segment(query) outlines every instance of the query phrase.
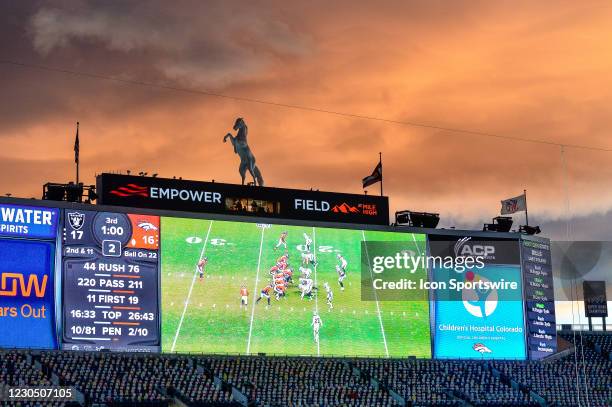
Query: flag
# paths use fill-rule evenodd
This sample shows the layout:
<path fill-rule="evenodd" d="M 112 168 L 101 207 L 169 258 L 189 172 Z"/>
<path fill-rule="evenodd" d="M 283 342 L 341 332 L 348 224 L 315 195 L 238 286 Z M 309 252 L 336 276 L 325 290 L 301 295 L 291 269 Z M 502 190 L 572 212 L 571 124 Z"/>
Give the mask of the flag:
<path fill-rule="evenodd" d="M 376 167 L 372 173 L 372 174 L 364 178 L 363 178 L 362 182 L 363 184 L 363 188 L 365 188 L 370 185 L 374 184 L 374 183 L 382 181 L 382 162 L 379 161 L 378 165 Z"/>
<path fill-rule="evenodd" d="M 526 195 L 522 193 L 522 195 L 512 198 L 501 201 L 501 215 L 506 215 L 515 213 L 521 211 L 526 211 L 527 207 L 526 200 Z"/>
<path fill-rule="evenodd" d="M 75 140 L 74 145 L 74 157 L 75 163 L 79 163 L 80 144 L 79 139 L 79 124 L 77 121 L 77 127 Z"/>

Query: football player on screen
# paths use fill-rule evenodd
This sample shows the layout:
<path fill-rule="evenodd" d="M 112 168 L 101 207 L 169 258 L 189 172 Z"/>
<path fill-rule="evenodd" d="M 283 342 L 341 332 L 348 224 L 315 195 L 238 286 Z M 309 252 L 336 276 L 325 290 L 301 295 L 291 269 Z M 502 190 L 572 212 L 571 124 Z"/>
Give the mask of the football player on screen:
<path fill-rule="evenodd" d="M 256 305 L 262 298 L 266 298 L 268 306 L 270 306 L 270 293 L 272 289 L 272 285 L 270 284 L 261 289 L 260 296 L 256 301 Z"/>
<path fill-rule="evenodd" d="M 245 287 L 247 286 L 242 285 L 240 291 L 241 305 L 241 309 L 243 306 L 245 310 L 246 309 L 248 304 L 248 294 L 249 296 L 248 289 Z"/>
<path fill-rule="evenodd" d="M 324 287 L 326 291 L 327 305 L 329 306 L 329 310 L 333 309 L 333 293 L 331 289 L 331 288 L 327 282 L 325 282 L 324 285 Z"/>
<path fill-rule="evenodd" d="M 203 257 L 203 258 L 199 260 L 196 266 L 196 269 L 199 275 L 199 280 L 203 282 L 205 270 L 208 261 L 207 257 Z"/>
<path fill-rule="evenodd" d="M 336 271 L 339 277 L 338 282 L 340 286 L 342 291 L 344 291 L 344 286 L 343 281 L 345 278 L 348 264 L 346 260 L 341 254 L 337 254 L 337 256 L 339 263 L 336 267 Z"/>
<path fill-rule="evenodd" d="M 315 343 L 319 343 L 319 331 L 323 324 L 321 319 L 317 312 L 316 311 L 313 313 L 313 317 L 311 325 L 313 328 L 313 334 Z"/>
<path fill-rule="evenodd" d="M 311 264 L 316 267 L 317 263 L 316 259 L 313 253 L 307 252 L 302 252 L 301 255 L 302 261 L 302 265 L 307 265 Z"/>
<path fill-rule="evenodd" d="M 310 268 L 300 267 L 299 266 L 299 270 L 301 274 L 301 278 L 310 278 L 312 271 Z"/>
<path fill-rule="evenodd" d="M 301 292 L 301 300 L 303 300 L 305 296 L 306 298 L 307 296 L 309 300 L 312 300 L 312 292 L 314 287 L 314 283 L 312 279 L 310 278 L 301 278 L 300 281 L 298 288 Z"/>
<path fill-rule="evenodd" d="M 287 250 L 287 244 L 286 240 L 288 233 L 287 231 L 283 231 L 280 235 L 277 245 L 274 248 L 275 252 L 280 246 L 283 246 L 285 250 L 286 248 Z"/>
<path fill-rule="evenodd" d="M 306 252 L 310 252 L 311 250 L 311 246 L 313 242 L 313 241 L 307 233 L 303 233 L 303 234 L 305 241 L 305 250 Z"/>

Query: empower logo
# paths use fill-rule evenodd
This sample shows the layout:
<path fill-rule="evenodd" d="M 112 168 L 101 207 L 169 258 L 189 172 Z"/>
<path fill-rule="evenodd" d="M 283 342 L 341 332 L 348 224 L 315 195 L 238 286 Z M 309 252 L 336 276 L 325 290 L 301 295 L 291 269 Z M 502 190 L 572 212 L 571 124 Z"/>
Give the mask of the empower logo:
<path fill-rule="evenodd" d="M 32 290 L 34 290 L 34 295 L 39 298 L 44 297 L 46 291 L 48 276 L 44 275 L 41 282 L 37 274 L 29 274 L 26 284 L 25 276 L 21 273 L 5 272 L 1 274 L 0 283 L 0 296 L 16 297 L 20 294 L 21 297 L 32 297 Z"/>

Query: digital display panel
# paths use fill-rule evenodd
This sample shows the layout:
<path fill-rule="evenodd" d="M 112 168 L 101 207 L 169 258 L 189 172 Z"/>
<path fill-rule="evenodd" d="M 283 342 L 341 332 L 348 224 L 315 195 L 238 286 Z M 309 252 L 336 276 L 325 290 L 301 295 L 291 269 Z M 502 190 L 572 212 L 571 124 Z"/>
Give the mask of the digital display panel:
<path fill-rule="evenodd" d="M 411 247 L 426 251 L 426 235 L 298 226 L 290 226 L 220 221 L 184 219 L 162 217 L 162 352 L 192 352 L 258 354 L 382 356 L 403 357 L 410 356 L 431 357 L 430 345 L 428 301 L 362 301 L 360 283 L 361 242 L 365 240 L 405 240 Z M 288 271 L 290 276 L 288 284 L 282 287 Z"/>
<path fill-rule="evenodd" d="M 63 287 L 63 348 L 74 350 L 100 350 L 105 349 L 129 351 L 159 351 L 159 306 L 158 302 L 159 262 L 159 217 L 155 216 L 86 211 L 68 211 L 65 215 L 62 253 Z"/>
<path fill-rule="evenodd" d="M 455 258 L 473 254 L 480 254 L 484 260 L 479 264 L 468 267 L 454 268 L 437 267 L 432 270 L 432 281 L 450 285 L 452 281 L 466 285 L 461 290 L 437 290 L 434 305 L 434 358 L 469 359 L 526 359 L 520 258 L 518 241 L 491 240 L 468 237 L 463 238 L 438 236 L 434 238 L 430 237 L 430 252 Z"/>
<path fill-rule="evenodd" d="M 527 342 L 530 359 L 534 360 L 543 358 L 556 352 L 557 345 L 552 265 L 550 247 L 550 242 L 524 237 L 521 241 L 521 253 L 525 294 L 524 298 L 525 302 L 527 332 Z"/>
<path fill-rule="evenodd" d="M 51 349 L 57 348 L 54 297 L 54 273 L 55 243 L 59 214 L 57 209 L 26 206 L 0 204 L 0 348 L 28 348 Z"/>
<path fill-rule="evenodd" d="M 414 233 L 402 231 L 257 223 L 252 219 L 237 220 L 196 218 L 179 218 L 149 214 L 135 214 L 127 208 L 108 213 L 86 205 L 52 208 L 0 203 L 0 347 L 91 350 L 329 356 L 471 358 L 535 358 L 554 351 L 554 315 L 547 239 L 538 239 L 536 247 L 526 239 L 487 238 L 480 234 Z M 454 269 L 418 263 L 412 272 L 413 279 L 429 282 L 515 284 L 512 292 L 496 289 L 460 289 L 446 299 L 443 291 L 434 289 L 417 298 L 380 291 L 373 296 L 363 292 L 364 281 L 380 280 L 374 251 L 381 243 L 386 249 L 422 257 L 451 256 L 455 261 Z M 467 267 L 457 270 L 458 258 L 476 254 L 484 259 L 482 268 Z"/>

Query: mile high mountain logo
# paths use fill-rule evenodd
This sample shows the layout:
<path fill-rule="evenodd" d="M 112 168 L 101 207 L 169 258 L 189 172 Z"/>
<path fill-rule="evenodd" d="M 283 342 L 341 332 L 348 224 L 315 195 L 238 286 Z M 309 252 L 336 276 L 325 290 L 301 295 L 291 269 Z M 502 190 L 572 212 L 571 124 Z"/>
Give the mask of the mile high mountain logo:
<path fill-rule="evenodd" d="M 345 202 L 340 205 L 336 205 L 332 207 L 331 211 L 336 213 L 340 212 L 341 213 L 361 213 L 361 212 L 357 207 L 353 206 L 350 205 Z"/>
<path fill-rule="evenodd" d="M 378 215 L 377 209 L 375 204 L 359 204 L 355 206 L 350 205 L 345 202 L 340 205 L 334 205 L 330 210 L 335 213 L 352 214 L 360 214 L 374 216 Z"/>

